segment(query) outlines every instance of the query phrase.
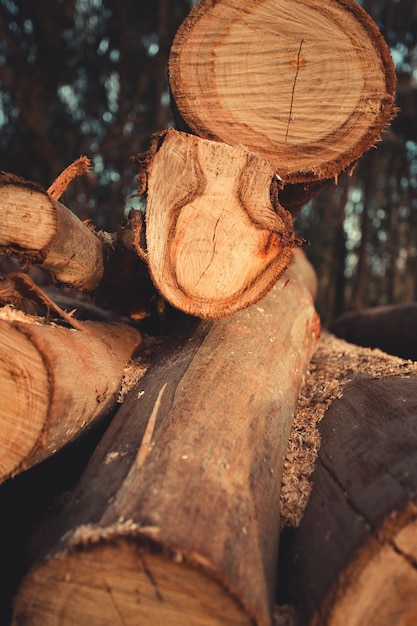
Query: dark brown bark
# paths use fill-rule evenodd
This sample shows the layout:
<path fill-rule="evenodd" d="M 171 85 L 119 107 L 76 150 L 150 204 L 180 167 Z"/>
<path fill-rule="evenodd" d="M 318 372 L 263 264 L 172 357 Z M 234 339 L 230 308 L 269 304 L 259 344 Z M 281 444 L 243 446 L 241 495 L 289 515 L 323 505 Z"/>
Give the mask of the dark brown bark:
<path fill-rule="evenodd" d="M 407 359 L 417 360 L 417 338 L 415 330 L 417 321 L 417 303 L 413 302 L 400 305 L 390 305 L 346 313 L 335 320 L 328 328 L 338 337 L 357 345 L 372 348 L 378 348 L 390 354 Z"/>
<path fill-rule="evenodd" d="M 285 557 L 282 566 L 289 582 L 289 597 L 299 610 L 301 623 L 319 626 L 356 626 L 373 623 L 385 626 L 414 623 L 417 613 L 416 593 L 417 481 L 416 436 L 417 428 L 417 376 L 415 372 L 401 375 L 401 364 L 396 359 L 390 374 L 389 361 L 381 357 L 381 363 L 386 362 L 384 374 L 349 374 L 352 379 L 344 388 L 340 397 L 332 402 L 319 426 L 322 441 L 315 470 L 312 476 L 312 493 L 298 529 L 288 532 Z M 403 372 L 412 371 L 412 365 L 403 361 Z M 378 353 L 371 357 L 378 364 Z M 368 358 L 364 349 L 362 357 Z"/>

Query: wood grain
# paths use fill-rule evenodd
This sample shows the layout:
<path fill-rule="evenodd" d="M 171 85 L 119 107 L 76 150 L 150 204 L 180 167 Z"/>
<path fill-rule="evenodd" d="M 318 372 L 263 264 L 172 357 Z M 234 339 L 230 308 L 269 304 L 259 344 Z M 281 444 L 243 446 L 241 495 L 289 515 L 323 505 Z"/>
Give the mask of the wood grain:
<path fill-rule="evenodd" d="M 394 114 L 395 73 L 388 47 L 370 16 L 353 0 L 258 0 L 243 7 L 241 0 L 203 0 L 195 6 L 178 31 L 170 53 L 169 72 L 171 90 L 177 111 L 185 127 L 200 136 L 233 145 L 240 143 L 271 162 L 285 183 L 301 183 L 334 178 L 378 141 L 381 133 Z"/>
<path fill-rule="evenodd" d="M 155 140 L 148 156 L 142 156 L 136 160 L 141 166 L 140 179 L 146 178 L 146 187 L 140 190 L 146 193 L 146 254 L 150 273 L 158 290 L 174 306 L 189 314 L 204 318 L 219 318 L 233 313 L 254 303 L 263 297 L 282 275 L 290 262 L 295 241 L 291 215 L 271 199 L 271 186 L 275 177 L 271 163 L 251 153 L 241 145 L 231 146 L 202 139 L 170 129 Z"/>
<path fill-rule="evenodd" d="M 129 394 L 98 447 L 60 519 L 24 581 L 16 598 L 13 623 L 49 626 L 59 621 L 61 625 L 79 623 L 104 626 L 113 623 L 138 624 L 248 625 L 271 626 L 274 601 L 279 533 L 279 500 L 283 461 L 301 379 L 317 340 L 318 323 L 310 295 L 294 275 L 286 287 L 277 286 L 258 304 L 227 319 L 211 322 L 189 318 L 164 347 L 163 352 L 137 386 Z"/>

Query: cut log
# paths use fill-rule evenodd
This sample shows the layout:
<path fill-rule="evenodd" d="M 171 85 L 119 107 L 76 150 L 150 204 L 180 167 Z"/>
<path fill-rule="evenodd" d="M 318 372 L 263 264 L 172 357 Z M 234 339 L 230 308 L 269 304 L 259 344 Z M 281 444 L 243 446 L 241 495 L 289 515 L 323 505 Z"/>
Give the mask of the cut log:
<path fill-rule="evenodd" d="M 417 323 L 417 302 L 410 302 L 401 304 L 376 307 L 359 311 L 350 311 L 340 316 L 329 325 L 329 330 L 342 339 L 360 346 L 380 349 L 390 354 L 407 359 L 417 360 L 417 336 L 415 331 Z"/>
<path fill-rule="evenodd" d="M 124 369 L 134 351 L 141 344 L 141 336 L 137 331 L 123 324 L 87 322 L 78 322 L 78 328 L 84 328 L 84 331 L 46 323 L 40 318 L 34 318 L 6 308 L 0 312 L 0 441 L 0 482 L 42 461 L 76 438 L 95 421 L 109 413 L 115 407 Z"/>
<path fill-rule="evenodd" d="M 98 286 L 103 274 L 103 256 L 102 243 L 91 230 L 78 219 L 70 210 L 47 194 L 43 189 L 34 183 L 23 180 L 11 174 L 1 173 L 0 178 L 0 254 L 14 256 L 26 263 L 39 265 L 58 282 L 70 285 L 82 290 L 92 291 Z"/>
<path fill-rule="evenodd" d="M 13 625 L 87 624 L 104 626 L 116 623 L 137 624 L 249 625 L 270 626 L 275 595 L 276 564 L 279 532 L 279 497 L 283 459 L 301 379 L 315 344 L 319 328 L 311 297 L 296 277 L 296 269 L 285 288 L 278 284 L 260 303 L 225 320 L 211 322 L 189 318 L 180 336 L 177 331 L 172 342 L 126 399 L 95 452 L 81 480 L 15 597 Z"/>
<path fill-rule="evenodd" d="M 147 193 L 146 224 L 146 256 L 152 278 L 157 288 L 168 302 L 189 314 L 204 318 L 220 318 L 254 303 L 264 296 L 284 272 L 290 262 L 295 241 L 291 216 L 270 195 L 275 176 L 271 164 L 251 153 L 240 145 L 234 147 L 206 140 L 171 129 L 156 137 L 148 153 L 137 156 L 135 160 L 140 165 L 139 193 Z M 136 237 L 139 253 L 141 232 L 138 228 Z"/>
<path fill-rule="evenodd" d="M 394 114 L 395 71 L 388 47 L 370 16 L 353 0 L 260 0 L 249 4 L 236 0 L 202 0 L 192 10 L 178 31 L 173 43 L 169 60 L 169 76 L 171 91 L 179 119 L 180 128 L 187 129 L 204 138 L 224 142 L 231 145 L 240 144 L 271 162 L 284 183 L 302 183 L 335 178 L 378 141 L 381 133 Z"/>
<path fill-rule="evenodd" d="M 288 597 L 300 611 L 300 623 L 317 626 L 410 625 L 417 622 L 417 455 L 417 364 L 392 357 L 381 352 L 355 347 L 333 338 L 329 347 L 331 364 L 323 362 L 324 377 L 333 396 L 332 402 L 323 401 L 320 389 L 316 391 L 310 410 L 311 421 L 327 402 L 328 408 L 319 426 L 321 445 L 312 478 L 312 492 L 298 529 L 287 533 L 282 554 L 282 570 L 290 584 Z M 323 380 L 320 370 L 316 369 L 317 380 Z M 333 379 L 329 380 L 328 370 L 332 371 Z"/>

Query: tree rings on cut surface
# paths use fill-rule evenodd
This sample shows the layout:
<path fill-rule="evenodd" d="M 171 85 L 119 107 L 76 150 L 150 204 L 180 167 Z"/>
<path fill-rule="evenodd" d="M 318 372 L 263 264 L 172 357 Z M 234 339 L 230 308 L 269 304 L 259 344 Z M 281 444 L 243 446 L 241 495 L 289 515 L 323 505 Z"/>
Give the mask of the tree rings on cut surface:
<path fill-rule="evenodd" d="M 273 163 L 285 183 L 298 183 L 334 178 L 378 141 L 382 131 L 395 114 L 394 97 L 396 78 L 389 50 L 372 18 L 353 0 L 258 0 L 248 3 L 237 0 L 202 0 L 191 12 L 178 31 L 172 47 L 169 62 L 170 87 L 178 114 L 188 128 L 200 136 L 234 145 L 239 143 Z"/>
<path fill-rule="evenodd" d="M 273 166 L 267 161 L 250 152 L 241 145 L 232 146 L 203 139 L 171 129 L 157 139 L 148 156 L 140 156 L 135 160 L 145 169 L 147 184 L 146 241 L 148 266 L 155 285 L 165 299 L 174 306 L 190 314 L 204 318 L 217 318 L 229 315 L 257 301 L 266 294 L 286 269 L 292 257 L 292 249 L 295 243 L 291 215 L 276 202 L 271 200 L 271 185 L 275 175 Z M 143 170 L 138 179 L 144 179 Z"/>

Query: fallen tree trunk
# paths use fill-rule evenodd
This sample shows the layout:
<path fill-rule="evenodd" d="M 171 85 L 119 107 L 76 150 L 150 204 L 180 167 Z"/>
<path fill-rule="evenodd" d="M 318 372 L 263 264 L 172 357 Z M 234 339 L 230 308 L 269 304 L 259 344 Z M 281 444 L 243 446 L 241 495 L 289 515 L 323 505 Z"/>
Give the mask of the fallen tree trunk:
<path fill-rule="evenodd" d="M 47 271 L 55 280 L 82 290 L 93 291 L 102 279 L 104 267 L 102 243 L 95 234 L 68 209 L 48 194 L 40 186 L 11 174 L 1 173 L 0 181 L 0 254 L 14 256 L 25 263 L 38 265 Z"/>
<path fill-rule="evenodd" d="M 170 88 L 178 115 L 179 128 L 190 130 L 199 136 L 233 145 L 243 144 L 251 151 L 270 161 L 286 186 L 298 184 L 293 191 L 287 188 L 283 205 L 295 211 L 308 200 L 309 185 L 313 195 L 318 191 L 317 180 L 334 179 L 379 140 L 381 133 L 394 114 L 395 71 L 388 47 L 370 16 L 353 0 L 335 0 L 329 3 L 312 0 L 264 0 L 245 5 L 239 0 L 203 0 L 194 7 L 177 32 L 170 54 L 169 65 Z"/>
<path fill-rule="evenodd" d="M 247 624 L 270 625 L 275 595 L 276 564 L 279 532 L 279 500 L 282 465 L 301 379 L 316 342 L 319 328 L 311 297 L 296 277 L 296 268 L 288 284 L 278 284 L 264 300 L 228 319 L 212 322 L 189 319 L 179 335 L 178 330 L 171 344 L 126 399 L 93 456 L 58 523 L 23 582 L 14 602 L 14 624 L 56 624 L 84 624 L 104 626 L 115 622 L 157 624 Z"/>
<path fill-rule="evenodd" d="M 2 400 L 0 404 L 0 482 L 44 460 L 85 431 L 93 422 L 107 414 L 115 407 L 124 369 L 133 353 L 141 343 L 141 336 L 135 329 L 119 323 L 77 322 L 78 330 L 47 323 L 41 318 L 33 317 L 5 308 L 0 311 L 0 382 Z"/>
<path fill-rule="evenodd" d="M 329 336 L 318 349 L 312 363 L 316 384 L 310 404 L 306 404 L 302 418 L 294 420 L 298 438 L 303 439 L 303 422 L 309 425 L 322 418 L 316 438 L 310 432 L 305 444 L 319 449 L 311 479 L 312 487 L 310 499 L 295 531 L 287 531 L 283 549 L 281 570 L 285 573 L 288 582 L 287 601 L 293 602 L 299 611 L 301 624 L 319 626 L 345 626 L 415 624 L 417 617 L 417 550 L 417 365 L 382 353 L 352 346 Z M 292 467 L 295 481 L 300 465 Z"/>

